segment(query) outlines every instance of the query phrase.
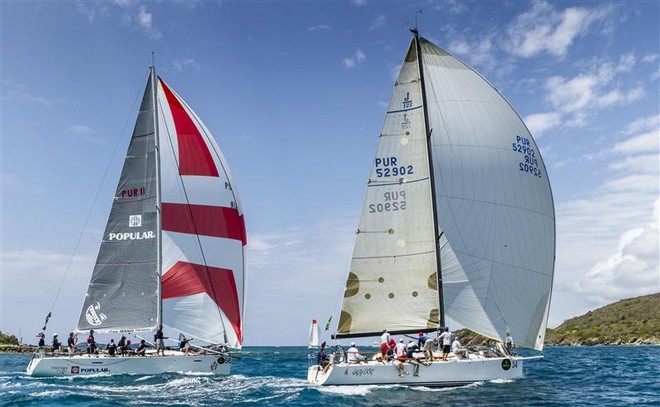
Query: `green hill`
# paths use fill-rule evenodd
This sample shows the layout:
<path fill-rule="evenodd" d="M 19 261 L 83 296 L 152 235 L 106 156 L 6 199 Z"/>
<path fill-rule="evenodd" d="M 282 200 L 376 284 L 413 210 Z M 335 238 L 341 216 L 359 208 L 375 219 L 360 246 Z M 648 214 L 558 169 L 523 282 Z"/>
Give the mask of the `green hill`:
<path fill-rule="evenodd" d="M 0 332 L 0 345 L 18 345 L 19 343 L 18 339 L 14 335 L 10 335 Z"/>
<path fill-rule="evenodd" d="M 657 293 L 619 301 L 589 312 L 583 315 L 567 320 L 555 329 L 547 329 L 545 341 L 546 345 L 570 345 L 574 346 L 587 345 L 655 344 L 660 344 L 660 293 Z"/>

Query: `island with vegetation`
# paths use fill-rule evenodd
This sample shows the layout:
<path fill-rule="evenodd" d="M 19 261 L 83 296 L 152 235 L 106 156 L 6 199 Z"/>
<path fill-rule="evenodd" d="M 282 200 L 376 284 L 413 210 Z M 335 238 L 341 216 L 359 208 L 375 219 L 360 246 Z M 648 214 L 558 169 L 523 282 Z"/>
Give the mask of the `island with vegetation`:
<path fill-rule="evenodd" d="M 622 300 L 565 321 L 555 329 L 547 328 L 545 342 L 546 346 L 584 346 L 607 345 L 660 345 L 660 293 L 648 295 Z M 496 341 L 477 334 L 467 329 L 454 331 L 454 335 L 459 337 L 464 346 L 494 345 Z"/>
<path fill-rule="evenodd" d="M 592 311 L 580 316 L 567 320 L 556 328 L 546 330 L 545 345 L 558 346 L 626 345 L 645 345 L 660 344 L 660 293 L 648 295 L 622 300 Z"/>
<path fill-rule="evenodd" d="M 11 335 L 1 332 L 0 333 L 0 353 L 32 353 L 35 349 L 35 347 L 28 346 L 20 343 L 18 339 L 15 335 Z"/>

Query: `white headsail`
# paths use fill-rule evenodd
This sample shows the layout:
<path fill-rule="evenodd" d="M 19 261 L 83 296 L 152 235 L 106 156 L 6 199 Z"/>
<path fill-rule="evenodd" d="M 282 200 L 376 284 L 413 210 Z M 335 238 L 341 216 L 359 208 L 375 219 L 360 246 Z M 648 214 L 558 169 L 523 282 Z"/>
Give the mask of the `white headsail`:
<path fill-rule="evenodd" d="M 435 177 L 438 224 L 442 233 L 441 243 L 442 282 L 445 314 L 449 323 L 456 323 L 487 336 L 504 340 L 508 330 L 518 345 L 542 350 L 554 271 L 555 237 L 554 207 L 548 176 L 537 145 L 522 120 L 503 96 L 485 79 L 458 59 L 424 39 L 420 38 L 423 61 Z"/>

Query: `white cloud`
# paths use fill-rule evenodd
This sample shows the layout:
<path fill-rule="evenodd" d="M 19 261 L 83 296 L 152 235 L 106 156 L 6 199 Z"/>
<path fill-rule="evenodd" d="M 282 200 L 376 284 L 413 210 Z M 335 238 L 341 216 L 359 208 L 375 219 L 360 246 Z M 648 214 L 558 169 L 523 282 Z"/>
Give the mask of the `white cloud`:
<path fill-rule="evenodd" d="M 658 158 L 657 153 L 650 153 L 652 154 L 634 155 L 628 156 L 620 160 L 612 161 L 608 166 L 611 170 L 618 171 L 622 173 L 640 173 L 653 174 L 657 172 L 658 168 Z"/>
<path fill-rule="evenodd" d="M 93 133 L 94 131 L 91 127 L 84 125 L 78 124 L 76 125 L 72 125 L 66 128 L 70 131 L 70 132 L 81 135 L 88 135 Z"/>
<path fill-rule="evenodd" d="M 632 52 L 621 56 L 618 66 L 616 67 L 616 71 L 619 72 L 630 72 L 635 65 L 636 63 L 636 58 Z"/>
<path fill-rule="evenodd" d="M 367 0 L 351 0 L 351 3 L 357 6 L 366 6 L 367 4 Z"/>
<path fill-rule="evenodd" d="M 459 56 L 472 66 L 479 66 L 484 69 L 491 70 L 496 68 L 501 72 L 508 70 L 506 62 L 501 59 L 499 61 L 495 55 L 496 49 L 492 39 L 496 37 L 496 33 L 482 34 L 480 38 L 470 41 L 463 39 L 455 40 L 449 43 L 448 49 L 451 53 Z"/>
<path fill-rule="evenodd" d="M 5 80 L 3 83 L 1 97 L 3 101 L 10 102 L 23 102 L 33 104 L 47 108 L 52 108 L 54 105 L 51 100 L 43 96 L 35 95 L 29 91 L 27 87 L 19 84 L 16 84 L 10 81 Z"/>
<path fill-rule="evenodd" d="M 442 11 L 440 12 L 445 12 L 449 11 L 450 14 L 457 15 L 461 14 L 469 10 L 466 3 L 462 1 L 456 0 L 442 0 L 440 5 L 435 5 L 435 10 Z"/>
<path fill-rule="evenodd" d="M 615 144 L 611 152 L 626 154 L 637 153 L 659 152 L 660 148 L 660 129 L 656 129 L 653 131 L 635 136 L 624 141 Z"/>
<path fill-rule="evenodd" d="M 91 6 L 87 4 L 82 2 L 78 2 L 76 5 L 77 11 L 82 14 L 85 15 L 89 23 L 91 24 L 94 20 L 96 16 L 96 9 L 93 4 Z"/>
<path fill-rule="evenodd" d="M 193 69 L 193 70 L 197 71 L 201 70 L 199 65 L 195 60 L 190 58 L 185 58 L 187 59 L 178 60 L 174 60 L 173 63 L 173 69 L 178 72 L 180 72 L 187 68 Z"/>
<path fill-rule="evenodd" d="M 451 53 L 458 55 L 467 55 L 471 51 L 471 47 L 469 43 L 467 41 L 463 40 L 456 40 L 449 43 L 448 49 L 449 49 Z"/>
<path fill-rule="evenodd" d="M 157 39 L 162 36 L 161 32 L 155 27 L 152 13 L 148 12 L 146 6 L 140 5 L 138 1 L 124 0 L 115 0 L 111 2 L 84 2 L 80 1 L 76 3 L 77 11 L 85 16 L 90 24 L 94 22 L 97 16 L 110 16 L 112 10 L 120 10 L 120 19 L 122 24 L 132 27 L 143 32 L 151 39 Z M 175 3 L 184 5 L 191 10 L 201 3 L 197 1 L 189 2 L 175 2 Z"/>
<path fill-rule="evenodd" d="M 660 54 L 647 54 L 642 58 L 642 62 L 647 63 L 652 63 L 658 59 L 659 55 Z"/>
<path fill-rule="evenodd" d="M 372 31 L 381 27 L 385 26 L 386 22 L 386 16 L 382 14 L 377 16 L 371 24 L 368 30 Z"/>
<path fill-rule="evenodd" d="M 323 24 L 319 25 L 313 26 L 307 28 L 307 31 L 311 32 L 318 31 L 322 31 L 331 30 L 331 26 Z"/>
<path fill-rule="evenodd" d="M 657 129 L 660 127 L 660 113 L 659 115 L 651 116 L 639 119 L 627 125 L 623 131 L 623 134 L 630 135 L 641 131 Z"/>
<path fill-rule="evenodd" d="M 127 8 L 132 6 L 135 2 L 130 0 L 113 0 L 112 3 L 113 4 L 120 7 Z"/>
<path fill-rule="evenodd" d="M 509 52 L 515 55 L 526 58 L 532 57 L 544 52 L 561 57 L 565 56 L 570 46 L 577 37 L 586 33 L 591 24 L 605 17 L 612 11 L 608 8 L 595 8 L 591 9 L 579 7 L 569 7 L 559 12 L 554 5 L 544 1 L 534 3 L 530 10 L 518 16 L 507 28 L 508 39 L 505 43 L 510 44 L 507 48 Z"/>
<path fill-rule="evenodd" d="M 660 279 L 658 257 L 659 238 L 658 221 L 658 213 L 660 209 L 660 198 L 654 202 L 653 221 L 643 227 L 632 228 L 624 232 L 619 241 L 616 251 L 606 260 L 595 264 L 591 269 L 577 284 L 577 291 L 584 295 L 590 296 L 597 301 L 610 302 L 623 298 L 658 292 L 660 288 Z"/>
<path fill-rule="evenodd" d="M 594 160 L 606 160 L 604 169 L 609 170 L 608 177 L 596 188 L 568 201 L 557 203 L 556 217 L 557 227 L 557 258 L 552 315 L 571 316 L 606 304 L 612 301 L 658 291 L 660 280 L 658 261 L 660 250 L 658 243 L 658 206 L 660 202 L 660 145 L 658 134 L 658 116 L 639 118 L 623 127 L 620 133 L 627 137 L 617 141 L 592 158 Z M 551 326 L 562 321 L 553 320 Z"/>
<path fill-rule="evenodd" d="M 135 16 L 135 20 L 139 27 L 141 27 L 148 36 L 152 39 L 157 39 L 161 37 L 161 33 L 157 29 L 153 28 L 152 23 L 153 17 L 151 13 L 147 12 L 145 6 L 140 6 L 137 15 Z"/>
<path fill-rule="evenodd" d="M 546 99 L 559 113 L 570 116 L 563 121 L 569 126 L 580 127 L 585 125 L 593 114 L 600 109 L 626 105 L 643 98 L 645 94 L 643 87 L 638 85 L 627 90 L 621 89 L 617 80 L 618 76 L 627 72 L 634 64 L 634 58 L 630 53 L 622 56 L 617 65 L 607 62 L 594 63 L 583 72 L 571 78 L 566 78 L 558 76 L 554 76 L 547 79 L 545 85 L 547 92 Z"/>
<path fill-rule="evenodd" d="M 354 68 L 358 66 L 366 59 L 366 56 L 359 48 L 353 55 L 343 60 L 343 64 L 345 68 L 350 69 Z"/>
<path fill-rule="evenodd" d="M 558 126 L 561 124 L 561 114 L 554 112 L 549 112 L 545 113 L 531 114 L 524 118 L 524 121 L 530 131 L 534 137 L 538 138 L 545 131 Z"/>

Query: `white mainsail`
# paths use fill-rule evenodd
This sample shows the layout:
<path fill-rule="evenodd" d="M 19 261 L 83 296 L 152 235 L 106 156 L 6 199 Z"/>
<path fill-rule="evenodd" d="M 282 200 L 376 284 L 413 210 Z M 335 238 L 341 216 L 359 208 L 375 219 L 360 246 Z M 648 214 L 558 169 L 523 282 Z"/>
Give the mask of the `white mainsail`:
<path fill-rule="evenodd" d="M 437 280 L 437 258 L 434 241 L 433 214 L 425 121 L 416 49 L 412 46 L 407 54 L 396 82 L 379 141 L 368 184 L 357 234 L 338 327 L 338 337 L 378 335 L 385 327 L 392 332 L 416 332 L 420 330 L 436 329 L 439 325 L 439 302 Z"/>
<path fill-rule="evenodd" d="M 152 330 L 162 323 L 190 338 L 196 338 L 211 343 L 225 343 L 236 348 L 241 348 L 245 277 L 244 250 L 246 234 L 242 210 L 225 158 L 212 135 L 193 111 L 152 69 L 118 186 L 101 247 L 78 324 L 77 331 L 93 329 L 101 333 Z"/>
<path fill-rule="evenodd" d="M 509 332 L 519 346 L 542 350 L 554 270 L 555 236 L 554 208 L 547 174 L 537 146 L 524 123 L 502 95 L 477 73 L 459 60 L 421 37 L 414 36 L 394 88 L 368 184 L 338 325 L 338 337 L 376 335 L 384 329 L 400 333 L 436 329 L 442 323 L 464 326 L 484 335 L 503 340 Z M 421 51 L 421 73 L 417 53 L 417 40 Z"/>

